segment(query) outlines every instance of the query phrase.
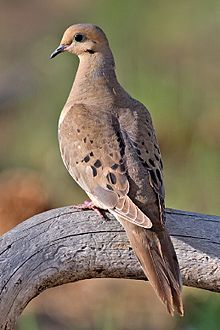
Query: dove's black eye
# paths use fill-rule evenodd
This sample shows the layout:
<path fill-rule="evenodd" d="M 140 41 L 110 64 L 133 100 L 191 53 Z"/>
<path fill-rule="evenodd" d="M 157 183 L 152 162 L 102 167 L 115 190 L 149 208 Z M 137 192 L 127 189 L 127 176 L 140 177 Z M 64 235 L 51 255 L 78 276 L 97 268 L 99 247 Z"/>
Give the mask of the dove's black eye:
<path fill-rule="evenodd" d="M 80 42 L 84 41 L 85 37 L 83 34 L 75 34 L 74 39 L 76 42 Z"/>

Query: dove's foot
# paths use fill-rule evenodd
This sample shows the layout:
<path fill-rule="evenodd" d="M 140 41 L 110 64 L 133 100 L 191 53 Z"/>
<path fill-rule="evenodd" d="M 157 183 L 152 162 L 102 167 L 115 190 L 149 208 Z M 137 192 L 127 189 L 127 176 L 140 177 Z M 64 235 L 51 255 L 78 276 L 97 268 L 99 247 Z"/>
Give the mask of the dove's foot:
<path fill-rule="evenodd" d="M 84 210 L 94 210 L 99 216 L 99 217 L 103 219 L 104 218 L 104 214 L 103 214 L 101 209 L 94 205 L 95 204 L 91 201 L 85 200 L 82 204 L 74 205 L 74 208 Z"/>

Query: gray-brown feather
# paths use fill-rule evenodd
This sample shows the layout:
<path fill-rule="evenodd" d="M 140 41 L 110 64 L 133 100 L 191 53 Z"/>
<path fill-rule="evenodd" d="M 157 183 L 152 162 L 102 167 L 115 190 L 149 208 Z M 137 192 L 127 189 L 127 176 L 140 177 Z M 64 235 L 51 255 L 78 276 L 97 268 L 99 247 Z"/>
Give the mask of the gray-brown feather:
<path fill-rule="evenodd" d="M 120 221 L 126 231 L 128 237 L 145 274 L 160 298 L 167 307 L 168 312 L 173 315 L 175 308 L 181 316 L 183 314 L 183 307 L 181 297 L 181 281 L 179 267 L 176 255 L 171 241 L 166 229 L 159 232 L 155 232 L 150 229 L 141 228 L 119 218 L 118 220 Z"/>
<path fill-rule="evenodd" d="M 72 89 L 61 115 L 59 123 L 59 140 L 62 157 L 67 168 L 71 175 L 86 192 L 94 203 L 99 207 L 109 210 L 123 225 L 145 273 L 159 296 L 166 304 L 169 312 L 173 313 L 174 307 L 181 313 L 183 312 L 180 292 L 181 284 L 177 259 L 171 241 L 165 229 L 164 208 L 164 193 L 161 156 L 150 115 L 146 108 L 139 102 L 133 99 L 119 84 L 116 77 L 113 56 L 104 33 L 94 25 L 88 24 L 78 24 L 69 27 L 65 32 L 60 44 L 68 46 L 66 50 L 80 57 L 80 62 Z M 73 40 L 76 33 L 81 33 L 86 36 L 84 42 L 78 43 Z"/>
<path fill-rule="evenodd" d="M 102 109 L 97 107 L 93 108 L 78 104 L 70 108 L 59 127 L 59 137 L 61 153 L 67 169 L 80 186 L 84 189 L 97 206 L 107 209 L 114 214 L 124 227 L 136 254 L 142 265 L 144 271 L 159 296 L 167 306 L 168 311 L 172 314 L 175 305 L 178 311 L 182 314 L 182 304 L 180 296 L 181 288 L 177 258 L 168 234 L 166 233 L 164 225 L 164 192 L 161 156 L 149 113 L 143 106 L 136 102 L 134 108 L 122 108 Z"/>
<path fill-rule="evenodd" d="M 164 223 L 164 201 L 165 195 L 163 181 L 163 168 L 159 146 L 155 134 L 150 115 L 146 108 L 139 104 L 131 109 L 120 109 L 119 114 L 119 122 L 126 147 L 125 151 L 127 168 L 127 173 L 130 185 L 129 195 L 138 207 L 146 214 L 147 214 L 153 223 L 154 227 L 160 228 Z"/>
<path fill-rule="evenodd" d="M 70 109 L 61 123 L 59 127 L 59 136 L 61 155 L 68 170 L 72 176 L 82 188 L 86 191 L 97 206 L 110 210 L 114 214 L 119 214 L 127 219 L 143 227 L 149 228 L 153 225 L 150 220 L 136 205 L 128 196 L 129 188 L 129 182 L 127 174 L 127 168 L 125 152 L 126 147 L 121 133 L 117 115 L 105 109 L 89 108 L 81 104 L 77 104 Z"/>

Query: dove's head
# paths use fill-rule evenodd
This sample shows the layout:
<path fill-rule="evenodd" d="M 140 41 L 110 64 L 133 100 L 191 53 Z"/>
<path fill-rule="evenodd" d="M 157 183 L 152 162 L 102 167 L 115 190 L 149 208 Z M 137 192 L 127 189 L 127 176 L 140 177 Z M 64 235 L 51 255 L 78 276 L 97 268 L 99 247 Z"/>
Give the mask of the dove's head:
<path fill-rule="evenodd" d="M 67 51 L 78 56 L 83 55 L 88 55 L 92 56 L 94 54 L 99 52 L 103 52 L 109 48 L 107 39 L 104 33 L 100 28 L 95 25 L 91 24 L 76 24 L 71 26 L 65 31 L 60 44 L 56 50 L 51 54 L 51 58 L 53 58 L 59 54 Z"/>

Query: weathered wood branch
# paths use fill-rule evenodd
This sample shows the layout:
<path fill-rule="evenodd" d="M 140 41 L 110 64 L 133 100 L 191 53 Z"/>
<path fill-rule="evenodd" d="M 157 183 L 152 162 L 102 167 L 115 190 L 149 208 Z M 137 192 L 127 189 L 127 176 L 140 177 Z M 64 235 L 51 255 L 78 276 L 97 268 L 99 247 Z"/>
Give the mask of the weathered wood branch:
<path fill-rule="evenodd" d="M 14 329 L 16 320 L 30 300 L 46 289 L 55 286 L 84 279 L 104 277 L 115 278 L 146 279 L 130 247 L 124 231 L 120 225 L 111 215 L 107 214 L 109 220 L 101 220 L 94 211 L 80 212 L 71 207 L 56 209 L 37 215 L 22 223 L 0 238 L 0 329 Z M 167 209 L 167 225 L 173 241 L 179 259 L 184 285 L 220 292 L 220 217 Z"/>

